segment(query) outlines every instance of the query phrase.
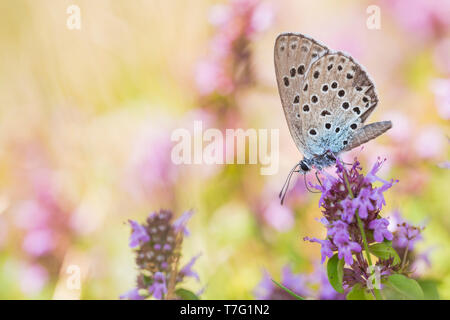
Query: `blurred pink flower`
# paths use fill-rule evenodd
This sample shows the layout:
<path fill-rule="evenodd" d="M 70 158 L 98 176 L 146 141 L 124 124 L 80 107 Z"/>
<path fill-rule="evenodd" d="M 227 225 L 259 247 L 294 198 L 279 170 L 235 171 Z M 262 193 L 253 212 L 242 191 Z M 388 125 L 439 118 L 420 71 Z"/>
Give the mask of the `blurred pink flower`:
<path fill-rule="evenodd" d="M 225 25 L 231 18 L 231 8 L 227 5 L 221 4 L 217 4 L 219 5 L 213 5 L 210 10 L 209 13 L 209 22 L 214 26 L 219 27 Z"/>
<path fill-rule="evenodd" d="M 32 295 L 38 293 L 43 289 L 47 282 L 49 277 L 47 270 L 40 265 L 36 264 L 24 266 L 21 272 L 20 281 L 20 285 L 22 292 L 28 295 Z"/>
<path fill-rule="evenodd" d="M 434 79 L 431 83 L 431 89 L 435 96 L 435 103 L 437 107 L 439 115 L 446 120 L 450 120 L 450 79 Z"/>
<path fill-rule="evenodd" d="M 19 227 L 25 229 L 29 229 L 42 228 L 48 225 L 51 214 L 41 203 L 35 200 L 27 200 L 22 203 L 19 207 L 14 216 L 15 220 L 15 224 Z"/>
<path fill-rule="evenodd" d="M 434 62 L 436 66 L 439 70 L 440 71 L 447 74 L 450 74 L 450 37 L 440 40 L 440 41 L 437 45 L 434 52 Z"/>
<path fill-rule="evenodd" d="M 384 5 L 389 9 L 400 25 L 409 32 L 421 37 L 431 37 L 443 33 L 450 25 L 450 1 L 434 1 L 412 0 L 383 0 Z"/>
<path fill-rule="evenodd" d="M 405 113 L 398 111 L 394 111 L 386 114 L 384 118 L 392 120 L 393 126 L 387 133 L 394 141 L 399 142 L 405 142 L 409 140 L 411 136 L 412 132 L 412 126 L 410 118 Z"/>
<path fill-rule="evenodd" d="M 201 95 L 207 95 L 212 93 L 215 91 L 219 91 L 224 94 L 228 93 L 232 90 L 233 86 L 231 78 L 227 76 L 223 65 L 219 61 L 207 60 L 203 60 L 198 63 L 195 76 L 196 85 Z"/>
<path fill-rule="evenodd" d="M 251 15 L 249 26 L 247 28 L 246 33 L 249 37 L 257 33 L 263 32 L 267 29 L 273 24 L 274 20 L 274 9 L 272 5 L 266 2 L 263 2 L 255 7 Z"/>
<path fill-rule="evenodd" d="M 286 206 L 281 205 L 279 199 L 274 199 L 276 200 L 271 201 L 265 210 L 264 209 L 263 215 L 264 219 L 267 223 L 278 231 L 282 232 L 290 230 L 293 226 L 294 220 L 293 212 Z"/>
<path fill-rule="evenodd" d="M 414 142 L 414 147 L 417 155 L 423 158 L 427 159 L 439 157 L 443 152 L 446 145 L 446 140 L 444 134 L 441 129 L 437 126 L 428 126 L 420 131 L 417 137 Z"/>
<path fill-rule="evenodd" d="M 220 5 L 216 5 L 211 8 L 209 15 L 209 21 L 216 29 L 211 41 L 208 55 L 201 61 L 197 64 L 195 72 L 195 83 L 201 95 L 208 95 L 216 91 L 221 94 L 230 94 L 235 86 L 233 75 L 234 70 L 233 65 L 241 60 L 245 60 L 248 55 L 243 55 L 242 51 L 251 37 L 265 30 L 272 24 L 274 15 L 272 5 L 258 0 L 232 0 L 228 4 Z"/>
<path fill-rule="evenodd" d="M 138 137 L 132 149 L 127 169 L 125 181 L 125 186 L 128 190 L 138 200 L 154 198 L 163 195 L 170 195 L 170 191 L 174 184 L 178 176 L 177 166 L 174 165 L 171 158 L 171 154 L 173 143 L 171 140 L 171 131 L 168 126 L 159 124 L 156 122 L 148 123 L 148 128 Z"/>
<path fill-rule="evenodd" d="M 27 233 L 23 241 L 23 245 L 22 246 L 25 251 L 29 254 L 35 256 L 39 256 L 43 255 L 47 253 L 53 249 L 55 245 L 54 241 L 55 241 L 52 233 L 50 229 L 44 229 L 40 230 L 35 230 Z"/>

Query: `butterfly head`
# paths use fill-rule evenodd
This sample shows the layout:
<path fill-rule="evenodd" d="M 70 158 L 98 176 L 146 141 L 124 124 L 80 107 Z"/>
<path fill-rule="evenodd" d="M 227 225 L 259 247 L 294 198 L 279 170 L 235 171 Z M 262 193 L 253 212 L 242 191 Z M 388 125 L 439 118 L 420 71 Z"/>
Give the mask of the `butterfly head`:
<path fill-rule="evenodd" d="M 299 172 L 306 173 L 310 171 L 311 170 L 311 166 L 309 165 L 308 161 L 304 159 L 305 160 L 301 160 L 298 165 L 299 167 Z"/>

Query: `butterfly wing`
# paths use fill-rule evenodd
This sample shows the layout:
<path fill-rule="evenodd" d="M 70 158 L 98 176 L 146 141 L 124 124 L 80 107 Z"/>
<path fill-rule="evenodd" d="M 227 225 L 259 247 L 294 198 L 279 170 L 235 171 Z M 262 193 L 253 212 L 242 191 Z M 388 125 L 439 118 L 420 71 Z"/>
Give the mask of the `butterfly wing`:
<path fill-rule="evenodd" d="M 302 90 L 300 99 L 304 105 L 299 106 L 302 125 L 301 129 L 304 142 L 305 154 L 314 155 L 321 155 L 329 151 L 337 154 L 345 148 L 351 145 L 352 138 L 355 132 L 358 132 L 369 115 L 376 108 L 378 101 L 373 82 L 359 64 L 350 57 L 340 52 L 334 53 L 329 52 L 311 64 L 310 70 L 308 71 L 303 84 L 306 90 Z"/>
<path fill-rule="evenodd" d="M 306 76 L 312 64 L 323 56 L 328 53 L 328 48 L 320 44 L 316 41 L 301 34 L 285 33 L 278 36 L 275 43 L 274 54 L 275 69 L 279 93 L 285 115 L 291 135 L 297 147 L 306 158 L 311 156 L 305 152 L 308 149 L 304 137 L 303 129 L 307 124 L 299 109 L 303 102 L 301 96 Z"/>
<path fill-rule="evenodd" d="M 350 140 L 348 145 L 345 147 L 343 151 L 348 151 L 357 147 L 377 137 L 391 128 L 392 128 L 392 121 L 380 121 L 382 122 L 377 122 L 366 125 L 361 128 L 353 134 Z"/>

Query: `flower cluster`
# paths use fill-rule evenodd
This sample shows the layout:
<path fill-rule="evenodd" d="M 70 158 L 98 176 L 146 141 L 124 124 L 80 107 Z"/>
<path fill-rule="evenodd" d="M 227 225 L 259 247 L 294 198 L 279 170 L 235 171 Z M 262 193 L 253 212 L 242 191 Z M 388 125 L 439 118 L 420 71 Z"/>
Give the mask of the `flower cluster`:
<path fill-rule="evenodd" d="M 24 170 L 20 172 L 20 188 L 27 191 L 24 198 L 17 202 L 13 209 L 14 213 L 12 227 L 19 228 L 9 232 L 9 236 L 18 235 L 22 238 L 15 243 L 22 245 L 18 249 L 22 254 L 23 261 L 19 267 L 20 277 L 20 290 L 28 296 L 34 296 L 39 293 L 54 280 L 54 275 L 58 274 L 63 262 L 67 247 L 81 230 L 77 224 L 77 215 L 72 213 L 73 203 L 58 183 L 56 171 L 46 160 L 46 155 L 39 144 L 32 144 L 27 148 L 24 160 Z"/>
<path fill-rule="evenodd" d="M 132 220 L 129 221 L 132 231 L 129 242 L 129 246 L 136 250 L 136 262 L 139 272 L 137 279 L 137 287 L 121 296 L 122 299 L 144 299 L 151 296 L 156 299 L 173 299 L 178 298 L 175 290 L 175 286 L 180 283 L 187 277 L 192 277 L 199 280 L 198 274 L 192 270 L 193 265 L 199 256 L 192 258 L 191 261 L 179 270 L 178 265 L 183 237 L 189 233 L 186 227 L 187 222 L 194 212 L 186 211 L 181 217 L 174 221 L 172 212 L 163 210 L 149 214 L 145 224 L 141 224 Z"/>
<path fill-rule="evenodd" d="M 254 35 L 266 29 L 271 25 L 273 18 L 272 9 L 270 5 L 259 0 L 232 0 L 229 4 L 223 5 L 217 5 L 212 8 L 210 16 L 210 21 L 212 25 L 216 27 L 216 32 L 210 44 L 210 51 L 207 57 L 198 63 L 195 79 L 198 89 L 201 95 L 206 95 L 216 92 L 223 95 L 229 94 L 234 88 L 250 82 L 251 77 L 251 73 L 249 69 L 251 54 L 248 48 L 249 42 Z"/>
<path fill-rule="evenodd" d="M 320 185 L 311 185 L 322 193 L 319 203 L 323 210 L 323 217 L 321 221 L 327 229 L 327 239 L 308 238 L 304 239 L 321 244 L 322 264 L 326 257 L 331 258 L 336 251 L 339 259 L 343 259 L 353 269 L 345 269 L 344 282 L 348 285 L 358 282 L 365 283 L 367 264 L 362 254 L 364 243 L 363 235 L 367 235 L 367 243 L 381 242 L 393 240 L 393 235 L 388 229 L 389 221 L 380 216 L 380 211 L 385 204 L 384 194 L 396 181 L 385 181 L 376 175 L 384 161 L 378 160 L 369 173 L 365 177 L 361 172 L 361 168 L 357 160 L 349 170 L 338 160 L 336 166 L 336 177 L 324 172 L 325 178 Z M 373 182 L 381 182 L 381 186 L 375 187 Z"/>
<path fill-rule="evenodd" d="M 410 270 L 416 272 L 416 266 L 422 261 L 429 266 L 430 262 L 428 256 L 430 250 L 426 250 L 422 253 L 416 255 L 416 243 L 423 240 L 422 233 L 424 227 L 414 226 L 403 218 L 397 209 L 392 215 L 392 220 L 390 226 L 390 230 L 394 234 L 394 239 L 392 243 L 393 247 L 400 256 L 404 256 L 404 263 L 405 267 L 410 267 Z"/>

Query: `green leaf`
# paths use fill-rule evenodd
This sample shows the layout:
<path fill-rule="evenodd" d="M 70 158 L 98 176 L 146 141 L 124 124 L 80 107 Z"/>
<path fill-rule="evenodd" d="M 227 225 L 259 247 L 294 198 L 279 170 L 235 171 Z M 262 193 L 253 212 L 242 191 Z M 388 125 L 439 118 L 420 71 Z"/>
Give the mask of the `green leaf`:
<path fill-rule="evenodd" d="M 377 243 L 373 245 L 369 246 L 369 249 L 370 253 L 378 257 L 379 258 L 386 260 L 392 257 L 394 258 L 393 262 L 395 266 L 401 262 L 401 261 L 399 256 L 397 252 L 394 250 L 389 242 L 383 242 L 381 243 Z"/>
<path fill-rule="evenodd" d="M 345 265 L 344 259 L 339 259 L 337 254 L 334 254 L 332 258 L 329 259 L 327 265 L 327 269 L 328 279 L 330 283 L 335 290 L 340 293 L 344 293 L 344 290 L 342 285 L 343 279 L 343 273 L 344 263 Z"/>
<path fill-rule="evenodd" d="M 417 281 L 421 287 L 424 293 L 424 299 L 429 300 L 439 300 L 440 298 L 437 288 L 437 282 L 434 280 L 428 279 L 424 279 L 422 280 L 417 280 Z"/>
<path fill-rule="evenodd" d="M 200 300 L 198 296 L 191 291 L 182 288 L 175 290 L 175 294 L 183 300 Z"/>
<path fill-rule="evenodd" d="M 349 300 L 374 300 L 374 299 L 373 295 L 364 288 L 362 286 L 360 283 L 358 283 L 354 285 L 351 291 L 347 294 L 346 299 Z"/>
<path fill-rule="evenodd" d="M 304 298 L 298 295 L 291 290 L 276 281 L 272 279 L 273 282 L 279 287 L 288 293 L 292 296 L 299 300 L 304 300 Z"/>
<path fill-rule="evenodd" d="M 419 300 L 424 299 L 424 295 L 423 291 L 418 282 L 412 279 L 400 274 L 394 274 L 389 277 L 385 283 L 385 288 L 382 290 L 387 299 L 394 300 Z"/>

